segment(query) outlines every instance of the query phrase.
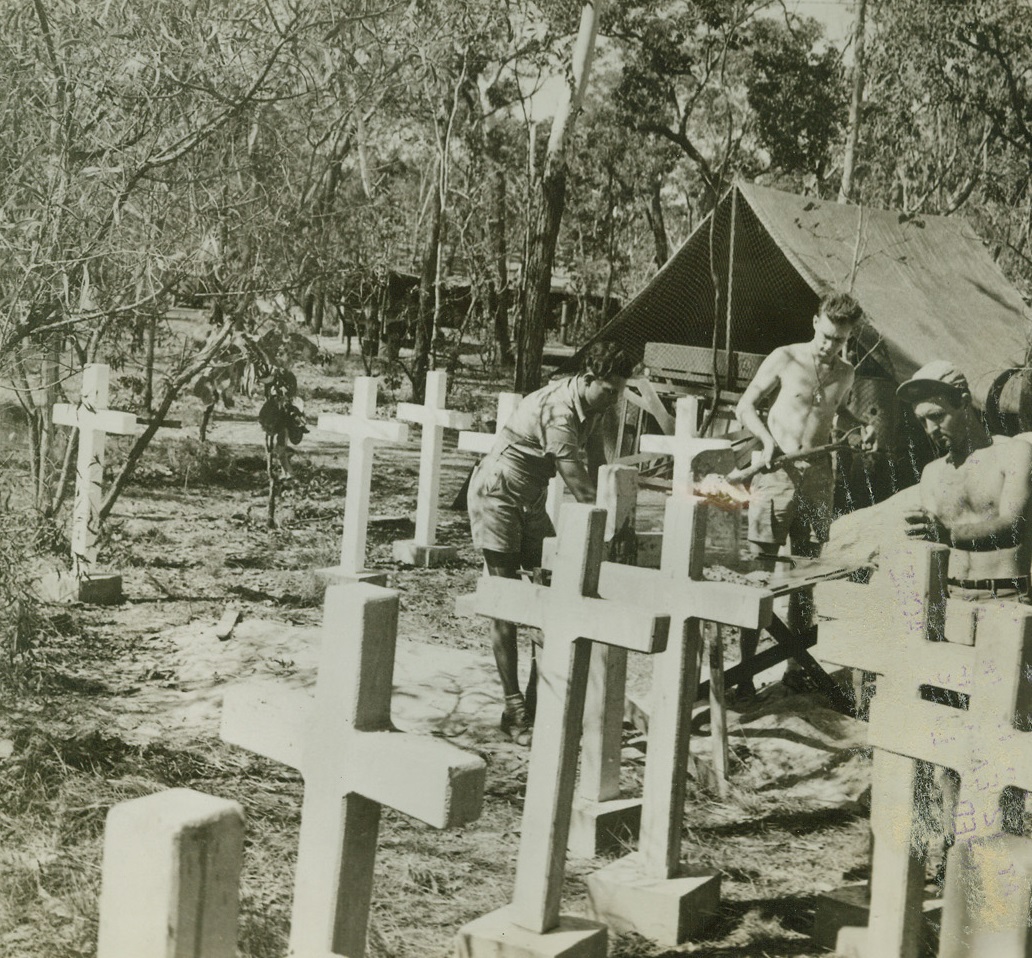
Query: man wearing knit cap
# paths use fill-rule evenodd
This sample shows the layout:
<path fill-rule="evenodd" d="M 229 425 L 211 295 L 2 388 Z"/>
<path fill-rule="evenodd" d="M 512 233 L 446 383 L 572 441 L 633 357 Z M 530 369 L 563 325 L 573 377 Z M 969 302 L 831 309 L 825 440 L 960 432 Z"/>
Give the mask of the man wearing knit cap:
<path fill-rule="evenodd" d="M 924 366 L 896 390 L 899 398 L 912 405 L 916 418 L 937 448 L 946 454 L 925 466 L 920 481 L 921 508 L 905 514 L 907 536 L 950 545 L 949 582 L 951 596 L 977 601 L 992 598 L 1008 598 L 1029 601 L 1029 577 L 1032 548 L 1030 524 L 1032 508 L 1032 445 L 1020 439 L 990 435 L 979 413 L 974 409 L 967 379 L 949 360 L 935 360 Z"/>

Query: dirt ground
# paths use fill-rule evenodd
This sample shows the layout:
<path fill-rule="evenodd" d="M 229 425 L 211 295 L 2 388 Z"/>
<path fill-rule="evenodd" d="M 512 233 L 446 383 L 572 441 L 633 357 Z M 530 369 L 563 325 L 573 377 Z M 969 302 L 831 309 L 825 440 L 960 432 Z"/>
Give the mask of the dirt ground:
<path fill-rule="evenodd" d="M 322 600 L 311 570 L 337 561 L 346 475 L 346 445 L 324 436 L 307 435 L 292 457 L 296 478 L 282 501 L 279 530 L 266 529 L 263 448 L 251 401 L 217 418 L 204 445 L 196 439 L 196 400 L 185 400 L 175 414 L 187 421 L 182 430 L 162 433 L 106 526 L 102 565 L 123 572 L 126 602 L 118 607 L 48 609 L 49 628 L 20 662 L 0 718 L 0 955 L 18 958 L 94 956 L 104 817 L 112 803 L 180 785 L 241 801 L 248 819 L 238 953 L 248 958 L 285 955 L 302 783 L 298 772 L 220 742 L 217 730 L 222 691 L 228 683 L 254 677 L 297 685 L 311 685 Z M 391 560 L 391 542 L 412 534 L 418 448 L 412 443 L 401 449 L 377 450 L 367 564 L 390 572 L 390 585 L 401 593 L 398 688 L 426 685 L 425 675 L 450 674 L 457 706 L 443 709 L 425 730 L 479 753 L 487 763 L 486 796 L 481 820 L 457 831 L 438 832 L 387 810 L 381 830 L 369 947 L 373 956 L 449 955 L 460 925 L 506 903 L 511 895 L 528 755 L 497 730 L 498 703 L 484 622 L 455 616 L 454 599 L 473 590 L 482 565 L 471 547 L 466 514 L 442 509 L 438 541 L 458 546 L 458 559 L 444 568 L 414 571 Z M 689 785 L 683 858 L 721 872 L 723 903 L 719 919 L 703 939 L 665 950 L 634 935 L 610 936 L 611 955 L 809 956 L 825 953 L 809 939 L 816 895 L 864 875 L 869 827 L 858 798 L 869 781 L 869 760 L 858 723 L 831 712 L 815 694 L 792 694 L 772 683 L 749 712 L 732 718 L 733 780 L 729 799 L 720 802 L 703 781 Z M 319 412 L 346 411 L 358 362 L 337 357 L 330 367 L 312 363 L 298 368 L 310 422 Z M 455 378 L 448 405 L 489 417 L 501 385 L 464 368 Z M 646 751 L 645 737 L 628 723 L 622 776 L 626 794 L 640 790 Z M 584 912 L 584 879 L 602 860 L 569 860 L 563 911 Z M 448 442 L 441 503 L 451 503 L 473 460 L 455 450 L 453 434 Z M 229 606 L 240 607 L 241 623 L 224 643 L 214 636 L 214 625 Z M 702 733 L 693 740 L 700 770 L 705 771 L 709 744 Z M 381 416 L 393 416 L 393 402 L 408 395 L 381 395 Z M 647 663 L 633 667 L 635 681 L 647 682 Z M 118 460 L 121 440 L 109 443 L 109 461 Z"/>

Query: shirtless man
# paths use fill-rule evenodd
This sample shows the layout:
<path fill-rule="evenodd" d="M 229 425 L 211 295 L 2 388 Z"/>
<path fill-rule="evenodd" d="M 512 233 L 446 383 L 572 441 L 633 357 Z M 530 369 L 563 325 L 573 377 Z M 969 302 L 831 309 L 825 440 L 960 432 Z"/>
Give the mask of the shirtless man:
<path fill-rule="evenodd" d="M 1029 575 L 1032 550 L 1029 527 L 1032 504 L 1032 445 L 1020 439 L 990 435 L 972 404 L 967 380 L 949 361 L 935 360 L 920 369 L 896 391 L 899 397 L 914 406 L 914 414 L 936 446 L 946 452 L 923 469 L 919 487 L 922 507 L 905 515 L 907 536 L 950 545 L 949 584 L 951 596 L 978 602 L 990 598 L 1007 598 L 1029 602 Z"/>
<path fill-rule="evenodd" d="M 749 541 L 755 554 L 772 556 L 788 541 L 793 554 L 816 558 L 828 537 L 832 509 L 834 478 L 830 454 L 769 469 L 777 455 L 802 452 L 828 443 L 836 419 L 853 384 L 854 368 L 839 355 L 863 314 L 860 305 L 847 293 L 825 296 L 813 321 L 814 335 L 810 341 L 777 348 L 765 358 L 736 408 L 737 419 L 762 443 L 762 455 L 766 470 L 755 475 L 750 486 Z M 796 630 L 808 625 L 813 610 L 808 596 L 793 594 L 789 608 L 789 626 Z M 741 640 L 742 661 L 747 662 L 754 656 L 759 638 L 756 630 L 743 630 Z M 738 684 L 737 696 L 743 699 L 756 692 L 751 678 Z M 773 394 L 774 398 L 765 420 L 760 409 Z M 793 676 L 796 670 L 791 662 L 787 676 Z"/>

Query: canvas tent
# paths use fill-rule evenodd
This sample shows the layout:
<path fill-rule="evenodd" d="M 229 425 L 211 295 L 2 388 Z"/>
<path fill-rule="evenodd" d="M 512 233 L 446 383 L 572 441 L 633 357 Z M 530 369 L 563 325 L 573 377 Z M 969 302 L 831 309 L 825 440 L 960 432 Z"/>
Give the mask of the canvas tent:
<path fill-rule="evenodd" d="M 779 345 L 809 339 L 819 299 L 828 290 L 851 290 L 863 307 L 870 323 L 861 332 L 860 348 L 886 377 L 901 381 L 931 358 L 952 359 L 968 376 L 976 403 L 982 406 L 995 380 L 1009 368 L 1024 364 L 1028 317 L 1022 298 L 1003 275 L 974 231 L 960 218 L 903 214 L 832 202 L 739 182 L 649 283 L 595 336 L 642 350 L 646 341 L 710 347 L 715 341 L 722 350 L 729 339 L 731 350 L 766 354 Z M 1016 412 L 1017 390 L 1006 390 L 1005 406 Z"/>

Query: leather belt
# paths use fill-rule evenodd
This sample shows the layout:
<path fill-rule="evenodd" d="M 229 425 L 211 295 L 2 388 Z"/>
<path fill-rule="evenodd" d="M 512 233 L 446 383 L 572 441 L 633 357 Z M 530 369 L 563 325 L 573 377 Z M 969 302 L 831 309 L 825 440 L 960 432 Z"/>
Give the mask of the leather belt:
<path fill-rule="evenodd" d="M 1019 577 L 994 579 L 990 578 L 984 579 L 948 579 L 948 585 L 961 588 L 994 592 L 1003 589 L 1012 589 L 1028 592 L 1030 584 L 1030 576 L 1021 576 Z"/>

